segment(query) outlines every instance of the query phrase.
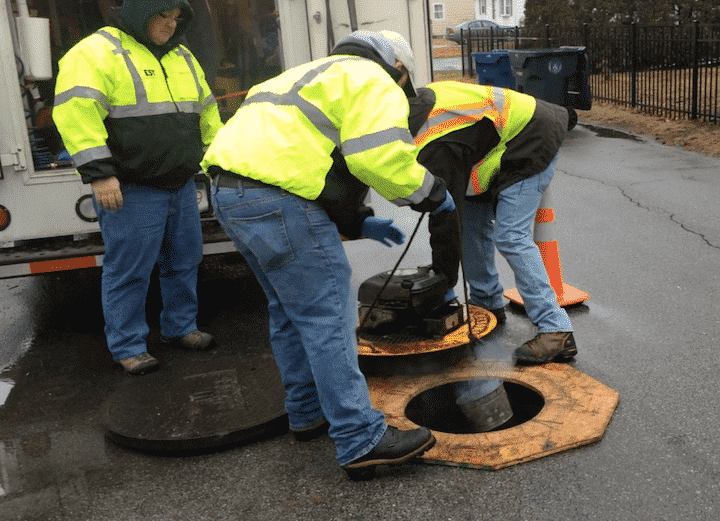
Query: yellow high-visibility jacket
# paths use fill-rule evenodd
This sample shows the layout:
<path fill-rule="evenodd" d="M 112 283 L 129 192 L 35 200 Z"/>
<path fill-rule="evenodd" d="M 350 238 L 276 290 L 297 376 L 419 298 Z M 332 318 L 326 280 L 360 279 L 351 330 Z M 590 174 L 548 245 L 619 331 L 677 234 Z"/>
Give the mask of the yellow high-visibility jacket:
<path fill-rule="evenodd" d="M 434 92 L 436 100 L 426 121 L 416 134 L 415 143 L 420 148 L 450 133 L 472 125 L 484 118 L 491 120 L 500 139 L 499 143 L 478 163 L 472 169 L 466 195 L 476 195 L 486 192 L 492 178 L 500 169 L 502 157 L 507 148 L 507 143 L 519 134 L 532 118 L 536 107 L 536 100 L 531 96 L 511 90 L 482 85 L 476 85 L 459 82 L 437 82 L 425 86 Z"/>
<path fill-rule="evenodd" d="M 158 59 L 148 48 L 118 28 L 104 27 L 76 44 L 61 60 L 57 81 L 53 119 L 68 151 L 72 156 L 84 182 L 115 175 L 122 181 L 164 188 L 173 188 L 183 185 L 199 168 L 205 145 L 210 143 L 221 125 L 217 104 L 205 79 L 201 66 L 186 47 L 178 45 Z"/>
<path fill-rule="evenodd" d="M 214 166 L 226 171 L 276 186 L 308 200 L 317 200 L 325 188 L 329 171 L 333 165 L 333 152 L 339 149 L 350 173 L 363 184 L 372 187 L 383 197 L 398 205 L 418 205 L 440 186 L 443 192 L 428 210 L 437 207 L 444 198 L 444 184 L 416 162 L 417 152 L 408 128 L 408 103 L 403 91 L 379 65 L 367 59 L 351 56 L 333 56 L 298 66 L 251 89 L 243 105 L 218 133 L 201 163 L 205 171 Z"/>

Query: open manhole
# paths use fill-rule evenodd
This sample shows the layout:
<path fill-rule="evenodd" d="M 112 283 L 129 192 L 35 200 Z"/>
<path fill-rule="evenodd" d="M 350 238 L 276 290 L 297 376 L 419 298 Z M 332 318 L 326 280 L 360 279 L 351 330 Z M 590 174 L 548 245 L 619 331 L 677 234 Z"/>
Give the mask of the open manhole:
<path fill-rule="evenodd" d="M 424 426 L 434 431 L 457 434 L 498 431 L 511 428 L 526 422 L 536 416 L 543 408 L 545 401 L 539 393 L 523 385 L 506 381 L 499 382 L 502 387 L 487 396 L 493 395 L 504 388 L 511 413 L 506 421 L 491 418 L 483 422 L 488 428 L 479 428 L 458 403 L 458 399 L 467 388 L 468 384 L 492 385 L 492 380 L 465 380 L 457 382 L 452 382 L 426 390 L 413 398 L 406 407 L 405 416 L 417 425 Z M 497 412 L 498 407 L 489 401 L 481 399 L 477 402 L 487 418 Z"/>
<path fill-rule="evenodd" d="M 540 366 L 509 367 L 493 361 L 461 364 L 437 374 L 430 374 L 367 378 L 372 405 L 384 413 L 389 424 L 404 430 L 425 426 L 431 429 L 437 441 L 434 447 L 419 458 L 426 463 L 449 465 L 491 470 L 496 470 L 592 443 L 602 438 L 619 400 L 618 393 L 567 364 L 544 364 Z M 513 416 L 492 430 L 477 431 L 471 428 L 457 403 L 460 388 L 473 381 L 502 381 Z"/>

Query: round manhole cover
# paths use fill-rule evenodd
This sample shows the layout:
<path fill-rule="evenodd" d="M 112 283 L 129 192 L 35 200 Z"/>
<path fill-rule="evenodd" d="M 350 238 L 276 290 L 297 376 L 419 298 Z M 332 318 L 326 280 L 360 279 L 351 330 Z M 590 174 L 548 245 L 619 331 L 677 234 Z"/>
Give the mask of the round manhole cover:
<path fill-rule="evenodd" d="M 127 377 L 103 405 L 102 420 L 108 437 L 119 444 L 142 450 L 167 452 L 207 449 L 244 442 L 264 436 L 286 432 L 288 428 L 287 419 L 283 404 L 285 394 L 275 362 L 271 354 L 219 356 L 208 353 L 193 353 L 184 358 L 178 355 L 171 364 L 164 363 L 160 371 L 139 377 Z"/>
<path fill-rule="evenodd" d="M 469 335 L 469 327 L 467 323 L 439 339 L 426 339 L 418 337 L 402 337 L 390 335 L 383 337 L 358 338 L 358 354 L 368 356 L 397 356 L 430 353 L 451 349 L 468 344 L 470 340 Z M 492 313 L 485 309 L 477 306 L 469 305 L 470 323 L 474 338 L 481 338 L 490 333 L 497 326 L 497 319 Z"/>

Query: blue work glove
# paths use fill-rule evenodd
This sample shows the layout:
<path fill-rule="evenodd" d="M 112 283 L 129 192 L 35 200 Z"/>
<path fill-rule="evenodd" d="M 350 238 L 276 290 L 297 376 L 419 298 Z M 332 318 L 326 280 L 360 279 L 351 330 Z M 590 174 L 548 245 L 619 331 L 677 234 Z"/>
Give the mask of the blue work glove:
<path fill-rule="evenodd" d="M 400 229 L 393 225 L 392 219 L 380 219 L 373 216 L 368 216 L 363 222 L 361 229 L 362 236 L 373 239 L 380 242 L 389 247 L 392 246 L 390 241 L 399 245 L 403 243 L 405 239 L 405 235 Z"/>
<path fill-rule="evenodd" d="M 456 296 L 454 288 L 451 288 L 446 294 L 444 298 L 445 302 L 450 302 L 456 299 Z"/>
<path fill-rule="evenodd" d="M 454 200 L 452 196 L 448 190 L 446 190 L 446 195 L 445 199 L 442 204 L 433 211 L 431 213 L 433 216 L 444 211 L 454 211 L 456 207 Z"/>

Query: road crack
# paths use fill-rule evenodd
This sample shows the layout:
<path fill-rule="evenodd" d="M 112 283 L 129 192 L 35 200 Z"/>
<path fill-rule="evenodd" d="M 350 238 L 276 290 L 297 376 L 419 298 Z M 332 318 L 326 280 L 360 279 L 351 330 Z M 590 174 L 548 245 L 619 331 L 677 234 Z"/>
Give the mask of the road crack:
<path fill-rule="evenodd" d="M 608 187 L 617 189 L 621 194 L 625 198 L 636 206 L 649 212 L 654 211 L 659 211 L 668 216 L 669 219 L 683 230 L 696 236 L 712 248 L 720 250 L 720 245 L 713 244 L 705 235 L 689 228 L 687 225 L 676 218 L 676 214 L 670 212 L 660 207 L 649 207 L 642 204 L 627 193 L 625 188 L 608 183 L 601 180 L 589 178 L 567 172 L 561 169 L 555 170 L 568 176 L 587 181 L 592 181 Z M 651 181 L 647 182 L 631 183 L 628 187 L 636 186 L 642 184 L 657 183 L 662 181 Z"/>

